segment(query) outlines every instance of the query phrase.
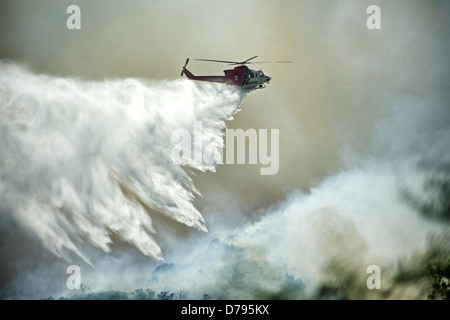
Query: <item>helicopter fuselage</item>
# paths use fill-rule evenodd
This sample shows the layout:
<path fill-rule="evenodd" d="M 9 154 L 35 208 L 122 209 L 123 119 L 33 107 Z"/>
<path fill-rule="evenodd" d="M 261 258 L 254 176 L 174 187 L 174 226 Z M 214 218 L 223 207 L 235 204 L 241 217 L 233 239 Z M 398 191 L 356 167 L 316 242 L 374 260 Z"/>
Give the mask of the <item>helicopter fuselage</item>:
<path fill-rule="evenodd" d="M 181 75 L 186 74 L 187 77 L 192 80 L 213 82 L 224 83 L 230 85 L 239 86 L 245 89 L 257 89 L 265 87 L 265 83 L 269 83 L 271 77 L 267 76 L 260 70 L 256 71 L 251 69 L 244 65 L 239 65 L 232 69 L 228 69 L 224 70 L 224 76 L 196 76 L 191 73 L 186 67 L 188 61 L 187 59 L 185 66 L 183 67 Z"/>

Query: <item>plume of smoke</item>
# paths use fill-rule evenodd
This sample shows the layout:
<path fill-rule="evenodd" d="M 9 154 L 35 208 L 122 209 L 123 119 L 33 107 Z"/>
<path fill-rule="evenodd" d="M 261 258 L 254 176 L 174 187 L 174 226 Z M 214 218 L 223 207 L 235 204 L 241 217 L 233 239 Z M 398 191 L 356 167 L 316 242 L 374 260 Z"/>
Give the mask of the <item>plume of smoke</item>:
<path fill-rule="evenodd" d="M 365 28 L 366 10 L 372 1 L 323 1 L 244 2 L 219 2 L 200 7 L 188 1 L 177 7 L 160 3 L 153 7 L 143 1 L 107 3 L 81 1 L 84 28 L 77 34 L 55 26 L 62 24 L 67 2 L 44 1 L 30 5 L 29 1 L 9 2 L 2 14 L 1 55 L 29 63 L 51 73 L 85 75 L 94 77 L 140 75 L 154 78 L 174 76 L 173 66 L 189 56 L 231 59 L 244 57 L 255 48 L 264 59 L 285 59 L 294 61 L 289 67 L 265 65 L 263 70 L 274 78 L 268 89 L 246 99 L 246 110 L 232 125 L 238 127 L 280 128 L 280 173 L 273 177 L 255 177 L 247 167 L 225 166 L 212 175 L 207 173 L 194 178 L 196 187 L 208 196 L 195 203 L 204 216 L 215 222 L 207 235 L 191 238 L 174 235 L 165 257 L 174 264 L 154 269 L 129 251 L 95 256 L 96 271 L 83 273 L 85 283 L 94 290 L 128 290 L 148 286 L 156 291 L 190 289 L 193 297 L 198 298 L 207 293 L 216 298 L 278 297 L 288 287 L 289 297 L 337 297 L 360 298 L 377 296 L 365 287 L 367 264 L 379 264 L 383 273 L 380 297 L 425 297 L 416 290 L 409 292 L 396 280 L 394 264 L 400 260 L 407 265 L 398 270 L 403 276 L 424 261 L 413 256 L 434 252 L 426 243 L 429 236 L 435 236 L 448 227 L 449 96 L 448 77 L 449 36 L 447 25 L 450 5 L 448 1 L 378 1 L 382 11 L 382 29 L 372 33 Z M 128 206 L 140 208 L 143 191 L 139 188 L 147 173 L 147 166 L 138 165 L 129 171 L 138 182 L 123 181 L 118 168 L 129 169 L 119 157 L 130 158 L 107 148 L 111 171 L 93 154 L 84 160 L 92 169 L 86 186 L 78 189 L 118 194 Z M 101 94 L 110 85 L 132 100 L 121 88 L 128 85 L 138 92 L 144 83 L 131 80 L 82 83 L 76 80 L 51 78 L 53 84 L 77 83 L 81 98 L 88 93 L 117 105 L 117 99 Z M 177 101 L 196 97 L 199 89 L 181 81 L 145 86 L 145 91 Z M 112 137 L 99 137 L 111 123 L 111 117 L 94 123 L 95 130 L 87 134 L 86 153 L 95 154 L 95 141 L 113 141 Z M 61 234 L 60 244 L 67 245 L 89 239 L 90 234 Z M 41 297 L 53 274 L 31 270 L 27 280 L 43 279 Z M 68 212 L 62 210 L 61 221 L 48 217 L 46 223 L 66 232 Z M 32 200 L 39 207 L 44 204 L 27 196 L 28 183 L 12 177 L 25 192 L 23 208 Z M 77 160 L 67 156 L 66 180 L 75 181 L 72 168 Z M 1 173 L 10 178 L 9 170 L 25 162 L 26 154 L 18 156 L 18 164 L 12 163 Z M 12 200 L 1 204 L 7 220 L 12 216 Z M 173 201 L 160 194 L 155 186 L 151 201 Z M 107 187 L 93 184 L 98 167 Z M 44 190 L 61 191 L 44 177 Z M 2 176 L 1 192 L 11 192 L 11 186 Z M 180 192 L 188 197 L 196 192 L 188 180 L 188 188 Z M 123 131 L 122 117 L 112 117 L 119 131 Z M 159 119 L 164 123 L 175 121 L 172 112 Z M 45 168 L 45 163 L 30 159 L 34 168 Z M 337 288 L 336 296 L 327 295 L 324 288 Z M 133 141 L 127 149 L 143 152 Z M 160 29 L 171 31 L 170 43 Z M 243 23 L 255 27 L 245 28 L 246 38 L 242 37 Z M 183 109 L 182 117 L 197 119 Z M 245 225 L 247 215 L 252 215 L 253 223 Z M 22 19 L 32 11 L 34 19 Z M 120 108 L 119 112 L 128 116 L 128 109 Z M 107 236 L 100 247 L 107 249 Z M 5 230 L 5 236 L 18 237 Z M 40 18 L 51 11 L 49 19 Z M 175 83 L 186 89 L 181 93 Z M 31 89 L 20 87 L 18 93 Z M 176 170 L 166 167 L 170 175 Z M 121 282 L 129 285 L 118 288 Z"/>

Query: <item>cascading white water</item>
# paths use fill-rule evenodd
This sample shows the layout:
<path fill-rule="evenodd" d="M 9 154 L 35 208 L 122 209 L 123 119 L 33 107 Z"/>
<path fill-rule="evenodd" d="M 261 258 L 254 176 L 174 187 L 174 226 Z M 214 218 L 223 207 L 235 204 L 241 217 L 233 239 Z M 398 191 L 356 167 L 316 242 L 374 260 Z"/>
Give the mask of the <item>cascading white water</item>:
<path fill-rule="evenodd" d="M 0 63 L 0 200 L 2 214 L 10 213 L 19 224 L 31 230 L 51 252 L 70 261 L 69 250 L 90 261 L 76 245 L 85 241 L 108 252 L 111 241 L 110 232 L 115 233 L 138 248 L 143 254 L 162 260 L 161 250 L 153 237 L 152 219 L 145 207 L 152 208 L 185 225 L 206 231 L 204 220 L 199 211 L 191 204 L 197 190 L 182 167 L 171 160 L 171 133 L 178 128 L 193 131 L 194 121 L 201 121 L 205 127 L 221 141 L 225 123 L 237 111 L 245 94 L 238 89 L 209 85 L 200 87 L 188 80 L 147 83 L 136 79 L 93 81 L 39 75 L 12 64 Z M 198 170 L 214 170 L 214 165 L 192 162 L 190 166 Z"/>

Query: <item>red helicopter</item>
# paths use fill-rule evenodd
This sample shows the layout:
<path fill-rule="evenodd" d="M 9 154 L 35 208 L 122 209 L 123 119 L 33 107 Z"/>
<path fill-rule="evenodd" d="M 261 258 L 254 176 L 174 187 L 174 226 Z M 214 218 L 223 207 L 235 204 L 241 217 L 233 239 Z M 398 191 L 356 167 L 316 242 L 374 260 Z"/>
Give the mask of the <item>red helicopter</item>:
<path fill-rule="evenodd" d="M 236 68 L 224 70 L 224 76 L 194 76 L 191 72 L 185 68 L 189 61 L 188 57 L 181 71 L 181 77 L 184 73 L 189 79 L 194 80 L 223 83 L 230 85 L 239 86 L 245 89 L 260 89 L 265 87 L 265 83 L 269 83 L 271 77 L 267 76 L 260 70 L 256 71 L 249 68 L 245 65 L 256 63 L 270 63 L 268 62 L 248 62 L 251 60 L 257 57 L 257 55 L 241 62 L 217 60 L 203 59 L 194 59 L 198 61 L 204 61 L 226 63 L 230 65 L 239 65 L 235 67 Z M 275 63 L 289 63 L 289 61 L 278 61 Z"/>

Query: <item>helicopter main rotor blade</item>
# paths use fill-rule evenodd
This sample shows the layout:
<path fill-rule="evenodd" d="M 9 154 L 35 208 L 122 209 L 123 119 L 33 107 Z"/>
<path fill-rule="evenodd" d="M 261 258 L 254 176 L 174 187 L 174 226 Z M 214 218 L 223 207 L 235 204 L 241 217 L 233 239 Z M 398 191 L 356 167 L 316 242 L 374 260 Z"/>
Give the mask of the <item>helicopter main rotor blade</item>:
<path fill-rule="evenodd" d="M 235 64 L 239 64 L 239 62 L 231 61 L 218 60 L 204 59 L 195 59 L 193 60 L 202 61 L 215 62 L 224 63 Z"/>
<path fill-rule="evenodd" d="M 213 62 L 226 63 L 229 65 L 244 65 L 248 64 L 267 63 L 291 63 L 291 61 L 275 61 L 257 62 L 250 62 L 250 60 L 251 60 L 258 57 L 259 56 L 254 56 L 241 62 L 232 61 L 222 60 L 204 59 L 195 59 L 193 60 L 202 61 Z"/>
<path fill-rule="evenodd" d="M 291 63 L 291 61 L 262 61 L 260 62 L 249 62 L 246 64 L 252 64 L 267 63 Z"/>
<path fill-rule="evenodd" d="M 249 63 L 247 62 L 257 57 L 259 56 L 254 56 L 250 58 L 241 62 L 231 61 L 220 60 L 206 59 L 196 59 L 194 60 L 201 61 L 215 62 L 224 63 L 228 63 L 230 65 L 243 65 Z"/>
<path fill-rule="evenodd" d="M 259 56 L 253 56 L 255 57 L 248 58 L 248 59 L 241 62 L 239 63 L 242 64 L 246 64 L 251 60 L 256 58 Z"/>
<path fill-rule="evenodd" d="M 241 62 L 234 62 L 229 64 L 232 65 L 241 65 L 250 64 L 254 62 L 247 62 L 257 57 L 259 56 L 255 56 L 253 57 L 252 57 L 248 59 Z"/>
<path fill-rule="evenodd" d="M 242 62 L 242 64 L 244 64 L 249 63 L 247 62 L 257 57 L 259 56 L 255 56 L 253 57 L 252 57 Z"/>

